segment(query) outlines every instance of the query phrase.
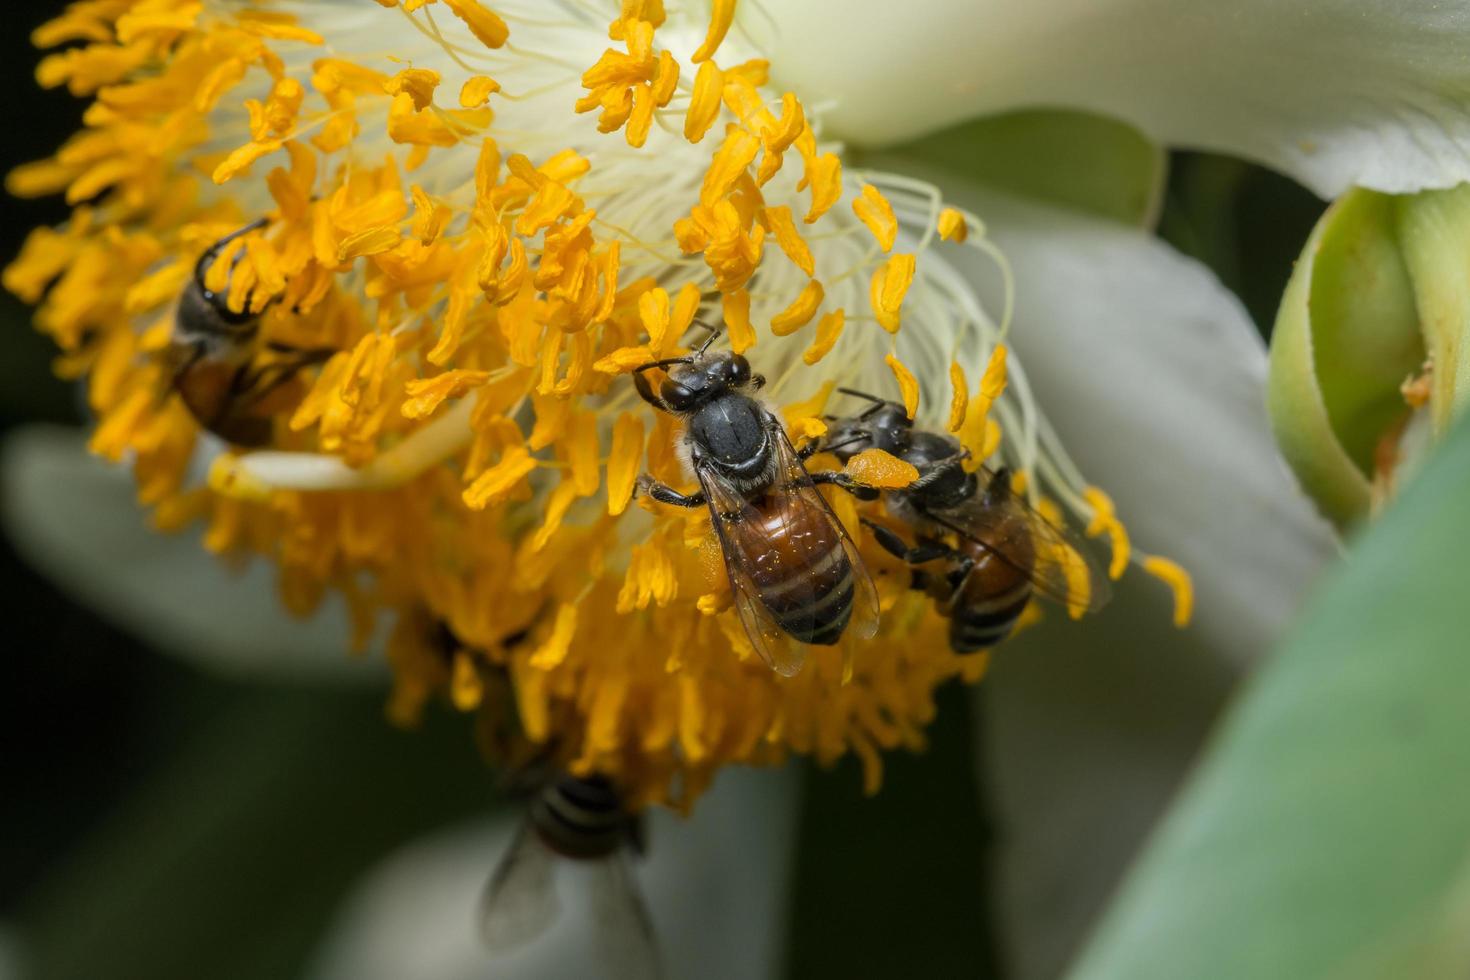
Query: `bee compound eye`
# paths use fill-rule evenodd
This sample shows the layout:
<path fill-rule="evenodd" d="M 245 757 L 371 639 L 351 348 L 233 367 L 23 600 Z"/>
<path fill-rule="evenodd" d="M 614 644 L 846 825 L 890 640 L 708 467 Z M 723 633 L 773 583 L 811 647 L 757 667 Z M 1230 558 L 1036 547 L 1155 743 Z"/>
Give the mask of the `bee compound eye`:
<path fill-rule="evenodd" d="M 670 380 L 664 382 L 660 388 L 660 394 L 663 400 L 672 408 L 682 410 L 692 407 L 696 398 L 696 392 L 680 382 Z"/>
<path fill-rule="evenodd" d="M 747 383 L 751 376 L 751 369 L 748 360 L 741 355 L 734 355 L 729 362 L 728 371 L 730 382 L 737 386 Z"/>

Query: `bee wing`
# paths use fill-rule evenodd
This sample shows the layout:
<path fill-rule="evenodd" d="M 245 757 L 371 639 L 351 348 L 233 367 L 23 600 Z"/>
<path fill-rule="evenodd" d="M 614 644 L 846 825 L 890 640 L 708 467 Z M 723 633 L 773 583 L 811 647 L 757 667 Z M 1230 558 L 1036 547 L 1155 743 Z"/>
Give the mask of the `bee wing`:
<path fill-rule="evenodd" d="M 698 467 L 697 474 L 711 510 L 712 523 L 732 591 L 734 605 L 753 648 L 766 664 L 782 676 L 792 676 L 799 672 L 804 662 L 804 652 L 779 625 L 760 598 L 759 588 L 747 568 L 748 563 L 774 560 L 760 529 L 765 517 L 717 473 L 705 467 Z"/>
<path fill-rule="evenodd" d="M 773 424 L 775 446 L 781 477 L 778 483 L 783 483 L 808 506 L 820 510 L 837 534 L 852 572 L 854 593 L 851 617 L 847 629 L 860 639 L 869 639 L 877 633 L 880 616 L 877 590 L 856 545 L 826 499 L 816 487 L 784 430 L 779 424 Z"/>
<path fill-rule="evenodd" d="M 522 944 L 545 932 L 559 913 L 559 906 L 553 886 L 553 874 L 556 858 L 530 826 L 529 822 L 524 822 L 487 884 L 481 903 L 481 932 L 485 943 L 490 949 L 505 950 Z"/>
<path fill-rule="evenodd" d="M 942 525 L 978 544 L 997 557 L 1028 575 L 1036 591 L 1061 605 L 1081 611 L 1096 612 L 1112 598 L 1110 581 L 1092 545 L 1075 532 L 1051 522 L 1005 485 L 983 487 L 995 474 L 983 467 L 979 474 L 982 484 L 981 492 L 959 507 L 939 513 L 931 512 L 927 515 Z M 1024 521 L 1030 532 L 1034 558 L 1029 562 L 988 532 L 995 526 L 997 498 L 1006 515 Z"/>
<path fill-rule="evenodd" d="M 625 851 L 621 850 L 596 863 L 589 886 L 594 928 L 594 938 L 600 953 L 599 962 L 605 966 L 609 976 L 622 980 L 652 980 L 663 976 L 652 920 Z"/>

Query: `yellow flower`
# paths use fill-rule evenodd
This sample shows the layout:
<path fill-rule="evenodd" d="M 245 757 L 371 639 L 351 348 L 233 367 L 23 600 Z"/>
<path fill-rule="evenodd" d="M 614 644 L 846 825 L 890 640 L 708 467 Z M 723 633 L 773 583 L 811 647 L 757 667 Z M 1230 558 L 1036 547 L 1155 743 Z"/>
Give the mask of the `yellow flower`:
<path fill-rule="evenodd" d="M 890 173 L 847 174 L 811 106 L 767 86 L 767 65 L 732 28 L 735 4 L 721 0 L 706 21 L 647 0 L 611 4 L 601 20 L 573 5 L 551 20 L 530 0 L 239 3 L 153 0 L 75 4 L 41 35 L 94 39 L 42 62 L 40 80 L 95 99 L 85 128 L 50 158 L 11 174 L 13 193 L 64 192 L 77 206 L 65 228 L 36 230 L 3 281 L 39 308 L 37 323 L 89 377 L 96 452 L 133 462 L 143 498 L 169 527 L 200 518 L 211 551 L 261 554 L 279 566 L 283 602 L 306 614 L 332 589 L 347 597 L 363 636 L 377 616 L 391 616 L 392 719 L 411 724 L 435 695 L 463 711 L 506 712 L 486 691 L 510 688 L 522 732 L 573 772 L 611 775 L 637 804 L 689 805 L 723 765 L 858 754 L 870 791 L 880 784 L 882 750 L 921 745 L 937 684 L 982 676 L 987 655 L 950 652 L 944 619 L 909 584 L 909 569 L 865 538 L 851 497 L 831 497 L 875 573 L 884 621 L 879 638 L 810 649 L 805 671 L 783 679 L 757 658 L 734 613 L 703 510 L 674 513 L 631 497 L 639 473 L 685 487 L 676 422 L 639 401 L 626 372 L 697 343 L 697 324 L 723 321 L 734 349 L 746 351 L 797 436 L 819 436 L 834 384 L 898 395 L 923 426 L 956 430 L 975 461 L 1003 458 L 1035 505 L 1112 540 L 1115 578 L 1133 560 L 1174 588 L 1187 619 L 1189 580 L 1179 567 L 1133 548 L 1106 495 L 1085 483 L 1040 413 L 1006 344 L 1009 312 L 993 321 L 942 257 L 943 248 L 997 254 L 976 217 L 945 205 L 931 186 Z M 252 354 L 262 366 L 284 351 L 321 353 L 255 406 L 269 433 L 256 448 L 225 445 L 172 393 L 166 361 L 176 298 L 206 248 L 255 219 L 263 220 L 207 261 L 204 282 L 240 317 L 260 317 Z M 899 485 L 911 476 L 865 454 L 875 485 Z"/>

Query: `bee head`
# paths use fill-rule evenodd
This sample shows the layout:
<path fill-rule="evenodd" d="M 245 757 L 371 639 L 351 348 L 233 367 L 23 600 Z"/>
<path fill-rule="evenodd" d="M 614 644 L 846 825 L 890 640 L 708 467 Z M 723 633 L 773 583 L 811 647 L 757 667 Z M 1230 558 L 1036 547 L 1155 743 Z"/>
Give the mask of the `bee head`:
<path fill-rule="evenodd" d="M 259 219 L 233 232 L 211 245 L 200 257 L 196 264 L 191 278 L 180 297 L 177 318 L 179 329 L 184 333 L 217 337 L 236 337 L 249 334 L 254 330 L 260 314 L 243 311 L 230 310 L 225 292 L 211 291 L 206 285 L 207 274 L 226 246 L 235 239 L 264 225 L 264 219 Z"/>
<path fill-rule="evenodd" d="M 742 355 L 727 351 L 721 351 L 709 354 L 701 354 L 675 371 L 661 384 L 659 394 L 668 405 L 677 411 L 692 411 L 701 404 L 729 390 L 742 388 L 751 383 L 753 377 L 749 363 Z"/>

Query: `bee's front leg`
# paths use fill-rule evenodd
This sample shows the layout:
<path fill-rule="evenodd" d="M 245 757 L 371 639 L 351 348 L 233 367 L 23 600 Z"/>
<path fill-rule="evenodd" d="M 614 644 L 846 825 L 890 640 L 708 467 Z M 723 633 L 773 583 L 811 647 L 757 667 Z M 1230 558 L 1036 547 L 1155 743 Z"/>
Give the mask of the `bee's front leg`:
<path fill-rule="evenodd" d="M 648 496 L 661 503 L 693 508 L 706 505 L 706 496 L 702 490 L 691 494 L 685 494 L 655 480 L 649 475 L 645 474 L 638 479 L 636 486 L 636 493 Z"/>

